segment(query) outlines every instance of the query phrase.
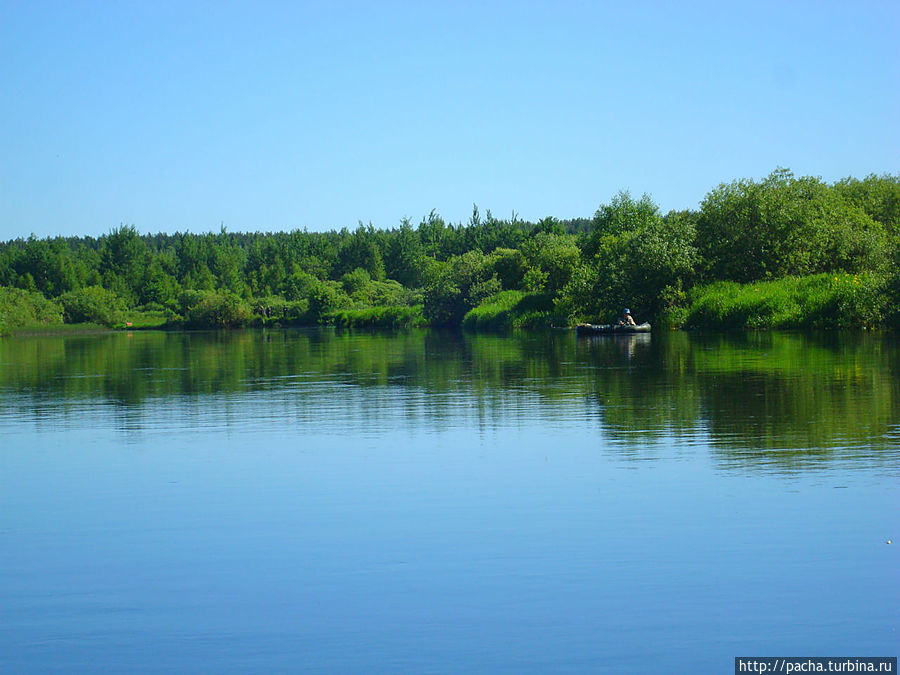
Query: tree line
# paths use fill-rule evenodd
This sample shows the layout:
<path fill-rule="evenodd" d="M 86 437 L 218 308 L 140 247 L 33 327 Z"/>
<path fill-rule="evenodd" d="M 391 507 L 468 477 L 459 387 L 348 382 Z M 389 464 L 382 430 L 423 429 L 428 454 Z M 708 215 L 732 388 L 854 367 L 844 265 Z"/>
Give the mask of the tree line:
<path fill-rule="evenodd" d="M 142 235 L 131 225 L 120 226 L 100 238 L 85 237 L 17 239 L 0 244 L 0 286 L 8 288 L 5 298 L 39 295 L 56 306 L 67 322 L 114 323 L 130 311 L 156 311 L 188 324 L 222 326 L 274 321 L 321 324 L 359 311 L 375 317 L 380 311 L 433 325 L 460 325 L 470 311 L 503 295 L 512 306 L 527 307 L 528 326 L 584 319 L 609 322 L 627 305 L 635 309 L 639 319 L 683 321 L 698 289 L 722 282 L 742 285 L 817 275 L 863 275 L 880 303 L 871 309 L 884 321 L 895 315 L 900 281 L 900 175 L 879 175 L 829 182 L 779 169 L 761 180 L 742 179 L 718 185 L 707 193 L 697 209 L 662 213 L 650 197 L 620 192 L 588 218 L 532 222 L 482 215 L 476 205 L 467 223 L 451 224 L 432 211 L 416 225 L 405 219 L 397 228 L 381 229 L 360 223 L 357 228 L 326 232 L 188 233 Z"/>

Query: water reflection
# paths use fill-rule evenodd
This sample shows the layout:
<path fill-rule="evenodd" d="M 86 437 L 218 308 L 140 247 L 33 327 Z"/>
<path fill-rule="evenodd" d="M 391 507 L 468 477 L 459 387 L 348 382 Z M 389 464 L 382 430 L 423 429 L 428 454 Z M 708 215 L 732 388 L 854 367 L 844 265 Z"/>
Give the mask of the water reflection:
<path fill-rule="evenodd" d="M 0 340 L 0 425 L 28 422 L 35 425 L 86 424 L 85 420 L 111 417 L 118 428 L 134 434 L 151 424 L 261 428 L 289 420 L 298 427 L 342 434 L 349 428 L 373 433 L 403 425 L 442 430 L 460 425 L 492 431 L 534 422 L 550 425 L 586 424 L 597 432 L 584 440 L 611 447 L 634 459 L 651 456 L 661 445 L 709 445 L 713 459 L 724 468 L 759 467 L 790 472 L 844 461 L 897 466 L 900 429 L 900 351 L 894 338 L 876 335 L 759 333 L 736 336 L 701 336 L 673 333 L 576 339 L 570 332 L 523 333 L 504 336 L 428 331 L 365 333 L 312 329 L 194 333 L 139 332 L 126 334 L 16 338 Z"/>

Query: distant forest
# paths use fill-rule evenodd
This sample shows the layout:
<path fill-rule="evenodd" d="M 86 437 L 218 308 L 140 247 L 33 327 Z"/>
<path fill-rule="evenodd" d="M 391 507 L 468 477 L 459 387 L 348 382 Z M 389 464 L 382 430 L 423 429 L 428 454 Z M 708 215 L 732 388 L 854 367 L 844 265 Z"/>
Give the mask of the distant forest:
<path fill-rule="evenodd" d="M 714 187 L 696 209 L 663 213 L 650 197 L 620 192 L 588 218 L 561 220 L 549 217 L 537 222 L 497 218 L 474 207 L 468 223 L 449 224 L 433 211 L 416 224 L 406 220 L 391 230 L 368 225 L 328 232 L 185 233 L 142 235 L 132 226 L 120 226 L 104 236 L 13 240 L 0 244 L 0 325 L 28 324 L 21 316 L 23 303 L 33 303 L 32 320 L 115 324 L 141 312 L 163 315 L 170 325 L 231 326 L 276 323 L 380 323 L 490 327 L 558 325 L 581 320 L 612 321 L 626 305 L 641 319 L 679 325 L 762 327 L 799 322 L 808 325 L 879 325 L 896 323 L 900 271 L 900 175 L 873 175 L 828 183 L 814 177 L 796 177 L 787 169 L 778 169 L 760 181 L 741 179 Z M 808 306 L 810 294 L 821 293 L 816 306 Z M 800 279 L 814 279 L 811 285 L 796 287 Z M 764 295 L 771 306 L 753 300 Z"/>

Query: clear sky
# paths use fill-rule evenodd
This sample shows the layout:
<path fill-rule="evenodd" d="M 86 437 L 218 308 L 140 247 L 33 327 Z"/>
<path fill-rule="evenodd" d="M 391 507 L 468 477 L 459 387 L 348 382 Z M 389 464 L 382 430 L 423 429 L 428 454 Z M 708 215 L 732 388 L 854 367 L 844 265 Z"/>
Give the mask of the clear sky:
<path fill-rule="evenodd" d="M 433 208 L 453 223 L 467 220 L 475 203 L 499 217 L 587 217 L 621 189 L 650 194 L 663 210 L 694 208 L 716 184 L 743 177 L 762 178 L 779 165 L 827 180 L 900 170 L 900 2 L 766 2 L 510 2 L 390 1 L 348 2 L 0 0 L 0 241 L 30 235 L 100 235 L 123 223 L 144 232 L 217 231 L 222 223 L 231 231 L 352 228 L 360 221 L 388 228 L 408 216 L 415 224 Z"/>

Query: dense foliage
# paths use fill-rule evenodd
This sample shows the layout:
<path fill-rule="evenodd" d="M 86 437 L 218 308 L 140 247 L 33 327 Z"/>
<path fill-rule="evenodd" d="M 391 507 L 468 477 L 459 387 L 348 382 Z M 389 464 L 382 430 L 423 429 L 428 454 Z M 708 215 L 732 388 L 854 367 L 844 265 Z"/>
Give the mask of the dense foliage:
<path fill-rule="evenodd" d="M 683 319 L 672 323 L 683 323 L 689 327 L 725 330 L 752 328 L 830 328 L 873 327 L 882 324 L 890 309 L 890 299 L 884 288 L 884 277 L 869 272 L 860 274 L 822 274 L 803 277 L 790 277 L 774 281 L 760 282 L 745 285 L 724 281 L 698 287 L 690 293 L 691 302 Z"/>
<path fill-rule="evenodd" d="M 709 326 L 735 325 L 738 309 L 711 310 L 712 297 L 722 308 L 749 293 L 763 294 L 791 284 L 759 285 L 810 276 L 817 279 L 809 288 L 821 289 L 825 279 L 860 279 L 873 295 L 868 304 L 837 302 L 827 313 L 809 314 L 810 302 L 800 303 L 800 312 L 772 313 L 789 319 L 764 320 L 759 312 L 737 325 L 874 325 L 897 322 L 900 290 L 900 176 L 887 175 L 845 179 L 832 184 L 779 169 L 760 181 L 745 179 L 719 185 L 706 195 L 698 210 L 663 213 L 647 195 L 637 199 L 622 191 L 597 210 L 592 219 L 526 221 L 482 216 L 476 206 L 468 223 L 449 224 L 433 211 L 416 226 L 406 220 L 390 231 L 361 224 L 355 229 L 325 232 L 228 233 L 140 235 L 133 226 L 122 226 L 99 238 L 20 239 L 0 244 L 0 327 L 47 322 L 47 307 L 67 322 L 121 323 L 139 311 L 154 312 L 188 326 L 225 327 L 269 323 L 417 324 L 483 327 L 550 325 L 578 320 L 611 321 L 628 305 L 639 319 Z"/>
<path fill-rule="evenodd" d="M 66 323 L 94 323 L 109 326 L 113 325 L 120 321 L 125 308 L 124 300 L 112 290 L 98 286 L 90 286 L 69 291 L 61 295 L 58 300 L 63 312 L 63 317 Z"/>
<path fill-rule="evenodd" d="M 14 288 L 0 287 L 0 335 L 4 335 L 14 329 L 31 326 L 61 324 L 63 320 L 61 311 L 58 305 L 48 300 L 41 293 Z"/>

